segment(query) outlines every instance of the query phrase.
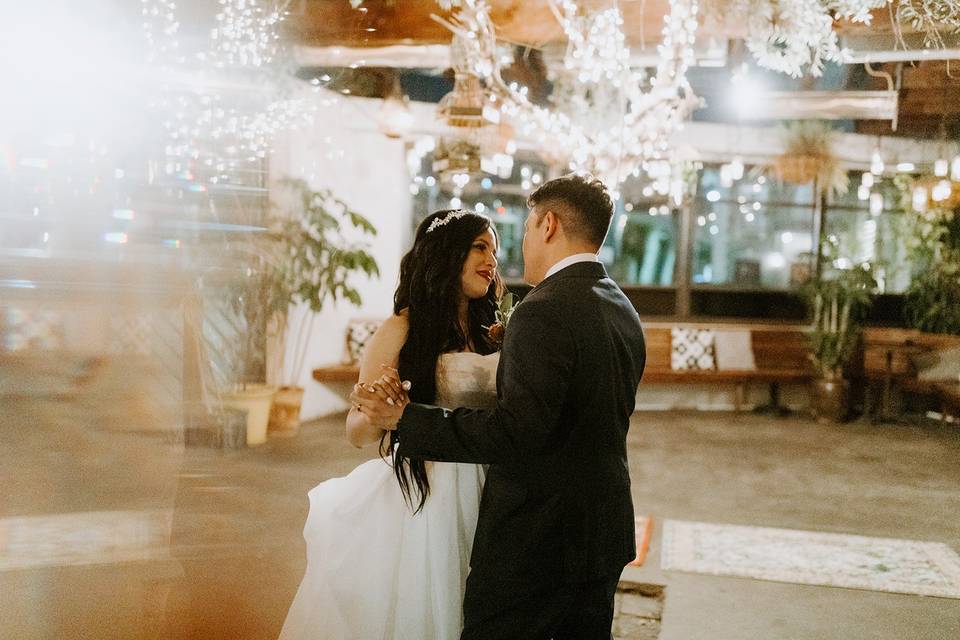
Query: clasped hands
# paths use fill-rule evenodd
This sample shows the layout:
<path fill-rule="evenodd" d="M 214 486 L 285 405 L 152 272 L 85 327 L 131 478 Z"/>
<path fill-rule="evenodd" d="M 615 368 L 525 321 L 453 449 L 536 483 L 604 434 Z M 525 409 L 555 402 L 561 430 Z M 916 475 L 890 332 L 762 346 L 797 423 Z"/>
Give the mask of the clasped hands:
<path fill-rule="evenodd" d="M 387 430 L 395 430 L 406 405 L 410 403 L 408 392 L 411 387 L 411 382 L 401 380 L 398 370 L 389 366 L 381 365 L 383 373 L 374 383 L 359 383 L 354 386 L 350 396 L 350 400 L 354 408 L 364 415 L 371 425 Z"/>

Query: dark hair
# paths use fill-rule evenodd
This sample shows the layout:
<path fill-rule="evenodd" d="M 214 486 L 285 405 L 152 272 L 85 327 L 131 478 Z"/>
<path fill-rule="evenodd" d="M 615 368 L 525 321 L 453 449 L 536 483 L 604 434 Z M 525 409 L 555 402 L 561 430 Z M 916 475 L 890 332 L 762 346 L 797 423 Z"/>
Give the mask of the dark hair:
<path fill-rule="evenodd" d="M 543 205 L 551 210 L 560 218 L 564 231 L 567 235 L 586 240 L 598 248 L 602 245 L 610 224 L 614 210 L 613 202 L 603 182 L 589 175 L 575 174 L 569 174 L 547 181 L 529 196 L 527 204 L 532 208 L 538 205 Z"/>
<path fill-rule="evenodd" d="M 417 230 L 413 246 L 401 260 L 399 284 L 394 297 L 394 313 L 399 314 L 406 308 L 408 316 L 408 334 L 399 355 L 399 371 L 401 378 L 412 382 L 411 401 L 430 404 L 436 401 L 436 368 L 441 353 L 464 350 L 470 345 L 477 353 L 488 354 L 497 350 L 484 328 L 494 323 L 497 301 L 504 288 L 498 273 L 484 297 L 470 300 L 468 304 L 468 326 L 465 333 L 458 322 L 458 303 L 460 299 L 462 267 L 477 237 L 489 229 L 497 233 L 488 217 L 462 210 L 442 210 L 432 214 L 422 221 Z M 396 432 L 389 432 L 389 442 L 385 436 L 381 441 L 381 456 L 391 456 L 395 474 L 408 504 L 413 505 L 412 482 L 420 498 L 415 513 L 421 510 L 430 491 L 424 460 L 396 455 Z M 446 218 L 444 225 L 433 224 Z"/>

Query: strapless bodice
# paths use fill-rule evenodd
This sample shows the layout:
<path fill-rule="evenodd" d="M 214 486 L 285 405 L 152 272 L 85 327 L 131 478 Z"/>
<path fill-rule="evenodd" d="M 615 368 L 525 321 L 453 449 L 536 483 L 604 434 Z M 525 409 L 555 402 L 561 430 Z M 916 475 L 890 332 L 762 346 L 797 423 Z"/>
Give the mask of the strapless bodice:
<path fill-rule="evenodd" d="M 496 372 L 499 360 L 499 353 L 485 355 L 469 352 L 453 352 L 441 355 L 438 361 L 437 372 L 437 392 L 436 405 L 448 408 L 466 407 L 471 408 L 494 408 L 496 401 Z"/>

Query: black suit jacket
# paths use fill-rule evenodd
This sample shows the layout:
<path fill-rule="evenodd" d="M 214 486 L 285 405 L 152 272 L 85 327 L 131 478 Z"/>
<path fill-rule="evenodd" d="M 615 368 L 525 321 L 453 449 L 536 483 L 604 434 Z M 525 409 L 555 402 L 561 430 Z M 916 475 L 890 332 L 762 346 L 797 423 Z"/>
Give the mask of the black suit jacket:
<path fill-rule="evenodd" d="M 635 555 L 634 522 L 626 448 L 626 436 L 645 362 L 645 343 L 637 312 L 600 263 L 583 262 L 562 269 L 531 290 L 514 311 L 507 330 L 497 373 L 497 406 L 495 410 L 447 409 L 415 404 L 407 405 L 398 427 L 400 453 L 407 456 L 442 461 L 490 464 L 482 499 L 471 561 L 472 572 L 500 579 L 528 579 L 572 581 L 594 580 L 618 573 Z"/>

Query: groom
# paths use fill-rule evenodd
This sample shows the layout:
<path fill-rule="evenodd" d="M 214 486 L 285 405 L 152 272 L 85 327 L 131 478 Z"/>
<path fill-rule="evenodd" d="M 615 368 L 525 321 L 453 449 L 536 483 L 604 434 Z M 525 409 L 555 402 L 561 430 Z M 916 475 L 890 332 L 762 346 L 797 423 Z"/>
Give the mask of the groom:
<path fill-rule="evenodd" d="M 489 464 L 465 592 L 463 640 L 610 639 L 615 589 L 624 565 L 635 557 L 634 522 L 626 448 L 626 435 L 645 361 L 645 345 L 638 314 L 618 286 L 608 276 L 597 256 L 613 215 L 613 202 L 601 181 L 573 174 L 548 181 L 530 196 L 523 246 L 524 279 L 534 287 L 514 311 L 506 333 L 497 374 L 497 407 L 493 410 L 447 409 L 415 404 L 395 409 L 382 427 L 398 430 L 399 452 L 405 456 L 439 461 Z"/>

